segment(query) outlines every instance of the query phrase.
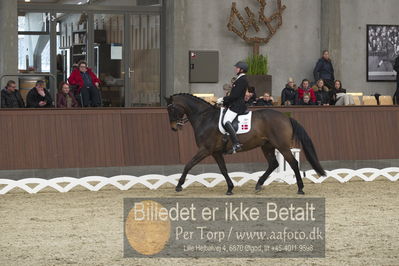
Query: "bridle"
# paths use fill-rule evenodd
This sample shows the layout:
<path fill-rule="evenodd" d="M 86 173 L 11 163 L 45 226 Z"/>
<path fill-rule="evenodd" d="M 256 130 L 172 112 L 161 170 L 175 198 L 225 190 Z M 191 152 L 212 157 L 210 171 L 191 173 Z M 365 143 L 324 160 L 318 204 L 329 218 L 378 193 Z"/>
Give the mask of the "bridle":
<path fill-rule="evenodd" d="M 189 120 L 186 116 L 185 118 L 183 113 L 183 116 L 181 118 L 177 117 L 176 116 L 176 121 L 175 119 L 177 125 L 183 127 Z M 169 111 L 170 109 L 170 115 L 171 113 L 174 117 L 175 116 L 175 112 L 179 112 L 178 108 L 176 108 L 174 104 L 168 104 L 167 107 Z"/>
<path fill-rule="evenodd" d="M 177 125 L 183 127 L 188 121 L 189 123 L 189 119 L 186 115 L 186 117 L 184 117 L 184 111 L 181 117 L 177 117 L 183 112 L 179 109 L 183 109 L 183 107 L 176 106 L 174 103 L 171 103 L 167 105 L 168 113 L 169 113 L 170 121 L 176 122 Z M 207 112 L 211 109 L 208 108 L 205 108 L 205 109 L 196 113 L 197 116 Z"/>
<path fill-rule="evenodd" d="M 186 117 L 185 117 L 182 119 L 177 121 L 177 125 L 182 126 L 183 126 L 190 120 Z"/>

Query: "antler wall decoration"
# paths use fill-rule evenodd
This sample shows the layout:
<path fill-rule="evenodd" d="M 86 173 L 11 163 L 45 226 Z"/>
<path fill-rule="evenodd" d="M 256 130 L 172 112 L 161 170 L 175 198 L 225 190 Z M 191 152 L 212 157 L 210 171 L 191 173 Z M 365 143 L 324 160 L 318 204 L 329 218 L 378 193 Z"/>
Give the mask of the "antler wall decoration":
<path fill-rule="evenodd" d="M 277 0 L 277 10 L 269 17 L 265 16 L 266 0 L 257 0 L 260 5 L 258 13 L 258 20 L 255 19 L 255 15 L 249 7 L 244 7 L 248 17 L 246 21 L 238 10 L 236 2 L 233 1 L 230 15 L 228 24 L 227 26 L 229 31 L 233 32 L 243 39 L 245 41 L 253 45 L 254 47 L 254 54 L 259 54 L 259 44 L 264 42 L 264 44 L 268 43 L 282 24 L 282 14 L 286 7 L 286 6 L 281 4 L 281 0 Z M 268 33 L 267 37 L 248 37 L 248 31 L 252 26 L 256 32 L 260 32 L 260 25 L 258 25 L 263 23 L 266 25 Z M 241 31 L 234 26 L 235 21 L 235 17 L 237 17 L 243 29 Z M 276 26 L 271 25 L 276 20 Z"/>

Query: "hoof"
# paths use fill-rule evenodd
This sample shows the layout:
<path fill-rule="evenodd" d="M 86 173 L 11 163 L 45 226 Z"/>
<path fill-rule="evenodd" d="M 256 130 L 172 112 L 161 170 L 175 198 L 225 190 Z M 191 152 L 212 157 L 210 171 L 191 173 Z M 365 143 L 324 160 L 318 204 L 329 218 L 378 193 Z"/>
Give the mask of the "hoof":
<path fill-rule="evenodd" d="M 233 192 L 232 191 L 228 191 L 227 190 L 226 195 L 230 195 L 228 196 L 233 195 Z"/>
<path fill-rule="evenodd" d="M 258 184 L 255 188 L 255 193 L 258 193 L 264 190 L 263 186 L 259 185 L 258 187 Z"/>
<path fill-rule="evenodd" d="M 297 194 L 302 195 L 306 194 L 301 190 L 297 192 Z"/>
<path fill-rule="evenodd" d="M 183 190 L 181 186 L 176 186 L 175 191 L 177 192 L 181 192 Z"/>

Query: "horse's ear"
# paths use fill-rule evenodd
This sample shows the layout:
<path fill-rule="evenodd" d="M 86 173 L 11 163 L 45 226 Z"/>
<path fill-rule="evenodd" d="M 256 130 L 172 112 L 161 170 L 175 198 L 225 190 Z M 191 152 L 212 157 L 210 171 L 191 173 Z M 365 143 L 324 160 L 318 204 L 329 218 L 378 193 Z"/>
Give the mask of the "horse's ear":
<path fill-rule="evenodd" d="M 166 100 L 167 104 L 171 104 L 172 102 L 172 97 L 170 96 L 169 98 L 165 97 L 163 98 Z"/>

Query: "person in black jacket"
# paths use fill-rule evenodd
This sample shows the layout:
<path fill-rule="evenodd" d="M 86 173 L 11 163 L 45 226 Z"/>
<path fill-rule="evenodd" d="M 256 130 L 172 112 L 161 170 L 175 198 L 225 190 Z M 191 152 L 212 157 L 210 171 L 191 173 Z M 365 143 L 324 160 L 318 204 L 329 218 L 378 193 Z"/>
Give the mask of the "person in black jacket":
<path fill-rule="evenodd" d="M 332 91 L 329 90 L 327 86 L 324 85 L 324 81 L 321 79 L 319 80 L 315 83 L 317 84 L 312 87 L 315 92 L 317 106 L 318 105 L 326 106 L 330 105 L 331 100 L 332 96 Z"/>
<path fill-rule="evenodd" d="M 353 97 L 354 96 L 346 94 L 347 90 L 342 87 L 342 83 L 340 80 L 336 80 L 334 83 L 334 89 L 332 92 L 332 101 L 334 102 L 333 104 L 338 106 L 343 105 L 355 105 Z"/>
<path fill-rule="evenodd" d="M 257 100 L 256 105 L 257 106 L 273 106 L 273 99 L 274 101 L 273 97 L 271 97 L 269 93 L 265 92 L 263 96 L 264 97 L 261 97 Z"/>
<path fill-rule="evenodd" d="M 25 106 L 24 102 L 20 93 L 16 88 L 16 82 L 10 79 L 7 83 L 6 87 L 1 91 L 1 108 L 24 108 Z"/>
<path fill-rule="evenodd" d="M 223 120 L 223 124 L 226 130 L 229 134 L 232 141 L 233 145 L 231 153 L 235 153 L 241 149 L 242 145 L 240 144 L 235 131 L 232 124 L 233 120 L 239 115 L 243 114 L 247 111 L 247 107 L 244 100 L 245 94 L 248 88 L 248 81 L 246 75 L 247 70 L 248 72 L 248 67 L 247 63 L 243 62 L 239 62 L 234 65 L 237 78 L 232 85 L 231 91 L 229 95 L 219 99 L 218 100 L 219 103 L 223 102 L 224 106 L 228 108 L 225 115 Z"/>
<path fill-rule="evenodd" d="M 254 106 L 256 103 L 256 99 L 257 99 L 256 95 L 256 91 L 255 87 L 249 87 L 247 90 L 247 91 L 244 98 L 245 104 L 248 106 Z"/>
<path fill-rule="evenodd" d="M 52 98 L 50 94 L 44 87 L 45 87 L 45 82 L 42 80 L 40 80 L 36 82 L 36 86 L 30 90 L 28 94 L 27 95 L 27 108 L 49 108 L 54 107 Z"/>
<path fill-rule="evenodd" d="M 298 97 L 297 88 L 292 77 L 288 78 L 288 79 L 286 87 L 282 90 L 281 97 L 281 105 L 296 105 L 297 103 Z"/>
<path fill-rule="evenodd" d="M 397 73 L 396 77 L 397 87 L 393 97 L 394 103 L 395 104 L 399 105 L 399 56 L 397 56 L 395 60 L 394 66 L 393 67 L 394 69 Z"/>
<path fill-rule="evenodd" d="M 335 81 L 333 65 L 329 56 L 329 52 L 328 50 L 324 50 L 323 52 L 323 56 L 319 59 L 315 67 L 313 72 L 314 76 L 314 80 L 316 81 L 320 79 L 323 79 L 326 86 L 331 90 L 334 88 L 334 79 Z"/>

